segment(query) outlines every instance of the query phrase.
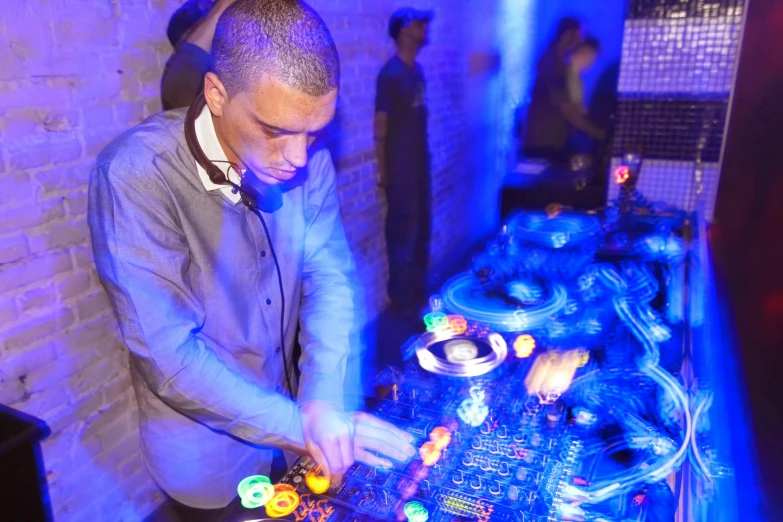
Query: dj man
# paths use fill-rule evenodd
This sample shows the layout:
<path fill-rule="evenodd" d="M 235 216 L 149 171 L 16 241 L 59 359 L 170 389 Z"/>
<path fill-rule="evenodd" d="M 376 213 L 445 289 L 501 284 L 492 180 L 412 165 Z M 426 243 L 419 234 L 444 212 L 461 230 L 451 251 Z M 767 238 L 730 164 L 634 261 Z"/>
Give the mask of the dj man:
<path fill-rule="evenodd" d="M 155 481 L 174 499 L 183 521 L 219 520 L 244 476 L 269 472 L 274 448 L 311 454 L 335 483 L 355 460 L 390 467 L 389 457 L 401 461 L 413 454 L 410 435 L 370 415 L 344 411 L 344 379 L 350 339 L 357 325 L 353 262 L 341 222 L 334 168 L 328 152 L 313 141 L 334 116 L 339 80 L 339 56 L 325 23 L 306 3 L 295 0 L 237 0 L 223 13 L 217 25 L 212 50 L 215 69 L 204 76 L 204 95 L 189 109 L 160 113 L 122 135 L 100 154 L 89 182 L 89 221 L 97 269 L 119 319 L 122 336 L 131 353 L 131 372 L 140 411 L 141 448 Z M 296 325 L 301 326 L 301 379 L 297 384 L 291 361 Z M 235 185 L 219 184 L 225 175 Z"/>

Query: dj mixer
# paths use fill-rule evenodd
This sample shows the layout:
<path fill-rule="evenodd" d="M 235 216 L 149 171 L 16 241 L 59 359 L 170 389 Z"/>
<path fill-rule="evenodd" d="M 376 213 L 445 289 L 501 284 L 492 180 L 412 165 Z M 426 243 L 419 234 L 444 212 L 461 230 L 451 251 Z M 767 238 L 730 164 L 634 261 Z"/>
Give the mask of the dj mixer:
<path fill-rule="evenodd" d="M 684 219 L 675 212 L 663 212 L 626 202 L 600 214 L 569 213 L 555 208 L 546 213 L 521 213 L 512 217 L 467 272 L 454 276 L 430 302 L 430 311 L 424 318 L 423 333 L 403 346 L 404 366 L 384 369 L 376 380 L 382 393 L 370 412 L 415 436 L 416 456 L 389 469 L 354 464 L 340 484 L 329 484 L 319 475 L 312 459 L 302 458 L 276 486 L 263 477 L 250 477 L 238 488 L 244 506 L 233 520 L 362 521 L 453 521 L 536 522 L 564 520 L 673 522 L 676 509 L 677 471 L 688 453 L 695 428 L 680 373 L 683 362 L 683 269 L 687 248 L 681 232 Z"/>

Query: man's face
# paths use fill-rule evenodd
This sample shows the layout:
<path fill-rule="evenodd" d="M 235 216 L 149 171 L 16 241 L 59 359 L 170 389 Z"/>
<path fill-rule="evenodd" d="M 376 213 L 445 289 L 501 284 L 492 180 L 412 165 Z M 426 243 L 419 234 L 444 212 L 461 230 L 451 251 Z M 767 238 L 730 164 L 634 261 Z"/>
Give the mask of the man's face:
<path fill-rule="evenodd" d="M 592 66 L 596 59 L 597 55 L 596 51 L 590 48 L 583 48 L 576 51 L 573 56 L 572 60 L 576 68 L 580 71 L 584 71 L 588 69 Z"/>
<path fill-rule="evenodd" d="M 423 46 L 429 42 L 429 22 L 426 20 L 413 20 L 408 26 L 410 36 L 418 45 Z"/>
<path fill-rule="evenodd" d="M 215 124 L 221 144 L 230 160 L 235 157 L 261 181 L 267 184 L 276 184 L 294 178 L 297 169 L 303 168 L 307 164 L 309 147 L 319 133 L 334 118 L 337 96 L 337 88 L 323 96 L 316 97 L 305 94 L 285 84 L 274 76 L 264 74 L 253 90 L 246 90 L 229 97 L 220 94 L 222 87 L 209 88 L 209 78 L 207 84 L 206 97 L 215 120 Z"/>

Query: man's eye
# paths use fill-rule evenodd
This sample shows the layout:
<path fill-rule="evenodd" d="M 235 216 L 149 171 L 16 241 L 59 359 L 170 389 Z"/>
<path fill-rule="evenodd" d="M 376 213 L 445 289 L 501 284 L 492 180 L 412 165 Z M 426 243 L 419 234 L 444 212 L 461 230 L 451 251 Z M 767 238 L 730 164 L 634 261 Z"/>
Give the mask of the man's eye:
<path fill-rule="evenodd" d="M 264 128 L 263 131 L 268 137 L 273 138 L 277 138 L 281 136 L 283 134 L 269 129 Z"/>

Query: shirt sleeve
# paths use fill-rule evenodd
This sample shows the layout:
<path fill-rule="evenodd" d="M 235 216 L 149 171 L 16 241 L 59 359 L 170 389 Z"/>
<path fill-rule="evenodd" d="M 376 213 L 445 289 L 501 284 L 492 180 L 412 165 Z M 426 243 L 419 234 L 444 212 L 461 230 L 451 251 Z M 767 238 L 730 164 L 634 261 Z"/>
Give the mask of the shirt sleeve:
<path fill-rule="evenodd" d="M 204 77 L 211 67 L 212 63 L 210 54 L 199 46 L 183 41 L 175 49 L 168 61 L 164 70 L 161 85 L 161 93 L 164 110 L 168 110 L 191 106 L 203 89 Z"/>
<path fill-rule="evenodd" d="M 377 78 L 375 108 L 376 112 L 384 112 L 389 113 L 392 105 L 391 95 L 392 91 L 391 84 L 391 78 L 381 70 Z"/>
<path fill-rule="evenodd" d="M 349 357 L 355 358 L 357 353 L 357 329 L 360 322 L 357 304 L 361 303 L 360 290 L 355 281 L 355 264 L 347 242 L 341 218 L 334 166 L 327 151 L 323 150 L 311 173 L 306 211 L 306 224 L 300 318 L 300 342 L 302 349 L 300 364 L 301 374 L 298 397 L 299 404 L 316 399 L 329 401 L 342 408 L 344 403 L 346 363 Z M 351 386 L 360 384 L 352 382 Z"/>
<path fill-rule="evenodd" d="M 113 160 L 110 164 L 94 167 L 90 177 L 88 218 L 97 271 L 115 310 L 123 339 L 131 353 L 131 361 L 152 391 L 172 408 L 210 427 L 255 444 L 295 449 L 304 447 L 298 410 L 292 401 L 247 379 L 228 368 L 216 354 L 216 343 L 201 333 L 205 320 L 205 311 L 188 284 L 189 250 L 173 200 L 157 169 L 149 160 L 147 166 L 140 160 Z M 140 157 L 150 157 L 141 151 L 134 151 Z"/>

